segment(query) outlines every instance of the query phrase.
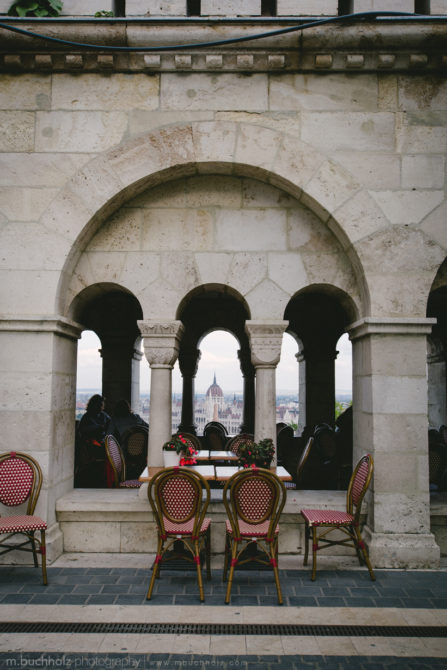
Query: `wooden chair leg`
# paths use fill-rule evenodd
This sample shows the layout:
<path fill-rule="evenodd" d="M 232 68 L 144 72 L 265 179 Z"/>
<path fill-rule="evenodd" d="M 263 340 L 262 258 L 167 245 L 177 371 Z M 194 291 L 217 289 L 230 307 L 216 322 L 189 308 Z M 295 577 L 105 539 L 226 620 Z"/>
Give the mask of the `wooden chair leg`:
<path fill-rule="evenodd" d="M 47 585 L 48 581 L 47 581 L 46 558 L 46 545 L 45 530 L 41 530 L 41 536 L 40 547 L 41 559 L 42 569 L 43 585 Z"/>
<path fill-rule="evenodd" d="M 354 530 L 357 540 L 356 544 L 361 551 L 365 562 L 368 568 L 370 576 L 372 581 L 376 580 L 366 547 L 359 530 L 358 527 L 355 527 Z"/>
<path fill-rule="evenodd" d="M 230 598 L 233 579 L 235 566 L 237 559 L 238 547 L 238 543 L 231 539 L 231 558 L 230 571 L 229 575 L 225 600 L 225 604 L 228 604 L 230 602 Z"/>
<path fill-rule="evenodd" d="M 159 569 L 159 562 L 161 558 L 163 550 L 163 540 L 159 537 L 158 539 L 156 557 L 153 565 L 152 570 L 151 578 L 147 595 L 147 599 L 150 600 L 152 595 L 153 588 L 155 583 L 155 580 L 158 575 Z"/>
<path fill-rule="evenodd" d="M 211 524 L 206 532 L 205 543 L 206 543 L 205 550 L 206 563 L 207 579 L 211 581 Z"/>
<path fill-rule="evenodd" d="M 308 561 L 309 546 L 310 536 L 310 530 L 308 525 L 306 521 L 305 526 L 305 532 L 304 530 L 305 538 L 305 545 L 304 549 L 305 549 L 303 565 L 307 567 Z"/>
<path fill-rule="evenodd" d="M 34 534 L 34 531 L 30 531 L 28 535 L 31 544 L 33 556 L 34 563 L 34 567 L 38 568 L 38 563 L 36 546 L 36 542 Z"/>
<path fill-rule="evenodd" d="M 227 579 L 229 560 L 229 556 L 231 552 L 229 538 L 227 532 L 225 538 L 224 558 L 223 579 L 224 583 Z"/>
<path fill-rule="evenodd" d="M 270 561 L 272 565 L 274 574 L 275 583 L 277 591 L 278 598 L 278 602 L 281 606 L 283 603 L 283 601 L 281 589 L 279 577 L 278 564 L 278 549 L 277 542 L 275 542 L 271 549 Z"/>
<path fill-rule="evenodd" d="M 199 541 L 195 539 L 194 544 L 194 561 L 196 565 L 197 573 L 197 577 L 199 589 L 199 593 L 200 601 L 203 602 L 204 600 L 204 593 L 202 576 L 201 569 L 200 560 L 200 556 Z"/>
<path fill-rule="evenodd" d="M 315 582 L 316 574 L 317 561 L 318 541 L 317 530 L 315 526 L 312 526 L 312 571 L 311 580 Z"/>

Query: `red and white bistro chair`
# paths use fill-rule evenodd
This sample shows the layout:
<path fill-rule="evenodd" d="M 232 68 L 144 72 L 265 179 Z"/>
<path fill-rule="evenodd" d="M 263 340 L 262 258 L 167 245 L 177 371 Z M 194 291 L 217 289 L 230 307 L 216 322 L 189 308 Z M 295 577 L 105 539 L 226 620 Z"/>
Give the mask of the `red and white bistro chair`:
<path fill-rule="evenodd" d="M 273 569 L 279 604 L 283 602 L 279 579 L 278 564 L 278 553 L 279 519 L 286 500 L 286 490 L 283 482 L 273 473 L 268 470 L 255 467 L 250 467 L 237 472 L 226 482 L 223 492 L 223 500 L 227 514 L 223 580 L 227 581 L 228 567 L 230 566 L 225 602 L 229 604 L 235 567 L 252 560 L 263 565 L 270 565 Z"/>
<path fill-rule="evenodd" d="M 7 516 L 0 515 L 0 555 L 16 550 L 33 552 L 34 566 L 38 567 L 37 553 L 41 553 L 41 559 L 43 583 L 47 585 L 45 531 L 47 527 L 46 522 L 33 514 L 38 499 L 42 484 L 42 472 L 38 463 L 30 456 L 21 452 L 8 452 L 0 455 L 0 503 L 8 508 L 14 508 L 27 503 L 26 513 Z M 16 535 L 24 535 L 23 541 L 15 542 L 9 541 Z M 35 537 L 35 531 L 40 531 L 40 539 Z"/>
<path fill-rule="evenodd" d="M 210 488 L 206 480 L 198 472 L 177 466 L 170 468 L 165 468 L 158 472 L 150 481 L 148 489 L 148 497 L 157 526 L 158 534 L 157 550 L 147 595 L 147 599 L 151 599 L 154 583 L 160 572 L 160 565 L 170 560 L 181 558 L 195 563 L 197 572 L 200 600 L 204 602 L 204 593 L 202 577 L 200 553 L 204 549 L 207 574 L 207 579 L 211 579 L 211 553 L 210 538 L 211 520 L 205 516 L 210 499 Z M 180 540 L 183 552 L 179 553 L 175 545 Z M 167 555 L 169 549 L 171 554 Z"/>
<path fill-rule="evenodd" d="M 126 480 L 126 469 L 125 460 L 119 444 L 113 435 L 107 435 L 105 439 L 105 449 L 107 457 L 113 473 L 114 482 L 113 483 L 114 487 L 121 488 L 140 488 L 142 484 L 138 479 Z"/>
<path fill-rule="evenodd" d="M 317 551 L 335 545 L 354 545 L 360 565 L 365 563 L 369 571 L 371 580 L 375 581 L 375 576 L 371 565 L 366 547 L 360 532 L 360 519 L 361 505 L 372 478 L 374 466 L 371 454 L 366 454 L 358 462 L 351 477 L 347 493 L 347 501 L 346 512 L 323 509 L 306 509 L 300 510 L 305 522 L 305 546 L 304 565 L 307 565 L 309 544 L 312 541 L 312 548 L 313 562 L 311 580 L 315 581 L 316 573 Z M 329 539 L 327 535 L 335 530 L 342 532 L 346 536 L 339 539 Z"/>

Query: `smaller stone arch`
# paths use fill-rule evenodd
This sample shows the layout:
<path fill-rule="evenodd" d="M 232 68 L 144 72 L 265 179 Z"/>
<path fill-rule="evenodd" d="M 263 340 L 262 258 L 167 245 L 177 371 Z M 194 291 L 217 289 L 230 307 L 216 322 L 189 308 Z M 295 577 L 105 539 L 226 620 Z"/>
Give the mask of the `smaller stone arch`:
<path fill-rule="evenodd" d="M 193 400 L 194 396 L 194 381 L 200 358 L 199 344 L 206 335 L 215 330 L 224 330 L 234 335 L 240 346 L 238 354 L 244 381 L 244 416 L 242 427 L 253 433 L 254 417 L 254 370 L 251 362 L 249 342 L 244 323 L 250 318 L 250 310 L 244 298 L 237 291 L 226 285 L 216 284 L 209 284 L 196 287 L 184 297 L 178 307 L 176 317 L 183 323 L 184 329 L 179 349 L 179 364 L 183 379 L 182 419 L 179 427 L 182 431 L 195 433 Z"/>
<path fill-rule="evenodd" d="M 106 411 L 111 412 L 118 401 L 124 397 L 132 406 L 139 398 L 139 386 L 136 382 L 138 375 L 136 371 L 141 357 L 139 346 L 140 336 L 137 320 L 142 318 L 142 309 L 136 297 L 122 286 L 110 282 L 88 286 L 77 295 L 70 306 L 70 316 L 86 329 L 94 331 L 101 341 L 101 356 L 103 360 L 102 383 L 102 393 L 106 399 Z"/>
<path fill-rule="evenodd" d="M 348 325 L 358 319 L 358 308 L 351 296 L 336 287 L 329 285 L 312 285 L 296 293 L 287 306 L 283 317 L 289 322 L 287 330 L 300 344 L 299 358 L 300 364 L 300 412 L 305 412 L 305 418 L 300 416 L 300 425 L 304 424 L 308 431 L 317 424 L 326 423 L 333 426 L 335 422 L 335 361 L 337 354 L 336 345 L 340 337 L 346 330 Z"/>

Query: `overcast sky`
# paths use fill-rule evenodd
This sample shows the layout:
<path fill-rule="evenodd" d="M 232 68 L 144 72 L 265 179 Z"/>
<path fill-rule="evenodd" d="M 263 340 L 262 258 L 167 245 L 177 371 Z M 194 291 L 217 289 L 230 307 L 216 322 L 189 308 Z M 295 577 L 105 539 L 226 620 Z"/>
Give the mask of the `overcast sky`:
<path fill-rule="evenodd" d="M 242 392 L 242 380 L 237 353 L 238 347 L 237 340 L 227 332 L 217 331 L 203 338 L 201 345 L 202 354 L 199 365 L 195 386 L 196 392 L 205 392 L 212 383 L 215 372 L 217 381 L 225 393 Z M 78 355 L 77 388 L 101 389 L 101 372 L 102 360 L 98 352 L 100 341 L 92 331 L 85 331 L 79 341 Z M 278 391 L 298 391 L 298 368 L 295 356 L 298 350 L 295 340 L 286 333 L 283 338 L 283 343 L 280 362 L 277 367 L 276 385 Z M 352 387 L 351 343 L 345 334 L 339 341 L 337 348 L 339 352 L 336 362 L 336 390 L 350 392 Z M 150 386 L 150 368 L 144 356 L 141 363 L 141 393 L 148 393 Z M 173 392 L 180 392 L 183 386 L 177 362 L 173 371 Z"/>

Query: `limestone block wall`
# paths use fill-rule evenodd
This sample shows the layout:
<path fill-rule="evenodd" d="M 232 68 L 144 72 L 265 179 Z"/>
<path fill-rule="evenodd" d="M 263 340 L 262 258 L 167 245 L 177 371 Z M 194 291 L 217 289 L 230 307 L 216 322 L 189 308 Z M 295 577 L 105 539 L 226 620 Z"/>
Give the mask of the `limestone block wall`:
<path fill-rule="evenodd" d="M 44 465 L 45 485 L 39 508 L 56 533 L 55 501 L 72 488 L 76 340 L 82 327 L 73 322 L 80 294 L 110 285 L 132 293 L 140 303 L 144 320 L 176 320 L 178 307 L 189 291 L 219 284 L 244 299 L 251 320 L 283 319 L 285 306 L 296 292 L 317 286 L 345 296 L 358 320 L 350 330 L 354 342 L 355 450 L 373 450 L 377 464 L 369 518 L 376 554 L 391 564 L 436 564 L 436 548 L 430 534 L 426 441 L 427 420 L 426 337 L 432 324 L 425 321 L 428 294 L 447 253 L 446 198 L 447 88 L 441 26 L 386 27 L 378 49 L 369 34 L 369 49 L 360 55 L 355 27 L 343 32 L 343 44 L 329 44 L 331 32 L 303 36 L 301 52 L 296 49 L 296 35 L 262 47 L 128 56 L 54 51 L 30 53 L 7 38 L 0 59 L 0 347 L 2 442 L 5 450 L 19 437 L 31 436 L 30 449 Z M 109 23 L 100 39 L 147 43 L 148 30 Z M 391 536 L 401 536 L 397 552 L 382 551 Z M 70 37 L 91 37 L 89 21 Z M 170 26 L 172 44 L 185 38 L 183 32 Z M 151 39 L 167 40 L 164 26 Z M 414 534 L 421 538 L 416 554 L 411 547 Z M 51 24 L 54 31 L 65 31 L 64 22 Z M 391 522 L 387 517 L 390 504 L 397 511 Z"/>

